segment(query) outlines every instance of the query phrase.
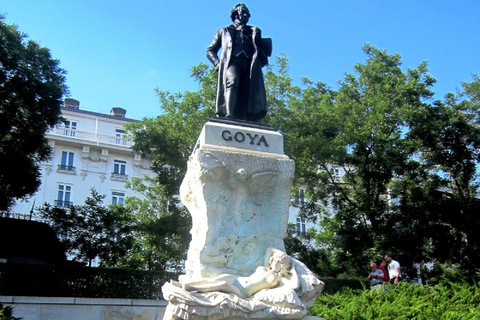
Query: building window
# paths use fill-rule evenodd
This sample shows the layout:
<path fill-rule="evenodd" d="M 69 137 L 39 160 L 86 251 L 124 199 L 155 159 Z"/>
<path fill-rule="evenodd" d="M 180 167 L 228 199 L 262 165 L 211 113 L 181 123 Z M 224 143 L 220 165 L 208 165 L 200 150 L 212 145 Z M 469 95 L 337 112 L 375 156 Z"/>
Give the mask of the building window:
<path fill-rule="evenodd" d="M 120 160 L 114 160 L 114 170 L 111 175 L 111 178 L 121 179 L 124 180 L 128 179 L 128 175 L 126 173 L 126 161 Z"/>
<path fill-rule="evenodd" d="M 66 208 L 70 207 L 72 204 L 71 200 L 70 202 L 71 196 L 72 187 L 68 185 L 58 184 L 57 200 L 55 200 L 55 206 L 59 207 Z"/>
<path fill-rule="evenodd" d="M 164 172 L 166 177 L 167 176 L 172 179 L 175 179 L 176 174 L 176 170 L 175 170 L 172 168 L 165 166 L 163 166 L 162 171 L 163 169 L 163 174 Z"/>
<path fill-rule="evenodd" d="M 64 135 L 71 136 L 75 136 L 75 132 L 77 127 L 77 122 L 67 120 L 64 124 Z"/>
<path fill-rule="evenodd" d="M 61 162 L 62 163 L 58 165 L 58 170 L 73 172 L 75 172 L 75 167 L 73 166 L 74 160 L 74 153 L 72 152 L 62 151 Z"/>
<path fill-rule="evenodd" d="M 337 168 L 332 168 L 331 171 L 333 179 L 336 182 L 341 182 L 340 170 Z"/>
<path fill-rule="evenodd" d="M 125 131 L 121 129 L 116 129 L 116 137 L 115 141 L 117 145 L 118 144 L 127 145 L 127 135 Z"/>
<path fill-rule="evenodd" d="M 296 219 L 296 230 L 297 234 L 305 234 L 306 232 L 306 220 L 302 218 L 298 217 Z"/>
<path fill-rule="evenodd" d="M 303 189 L 299 189 L 295 197 L 295 199 L 294 203 L 297 205 L 304 205 L 305 201 L 305 190 Z"/>
<path fill-rule="evenodd" d="M 335 193 L 334 195 L 333 193 L 331 201 L 332 208 L 334 212 L 338 211 L 339 207 L 338 203 L 339 201 L 338 197 Z"/>
<path fill-rule="evenodd" d="M 126 193 L 120 192 L 112 192 L 112 204 L 124 204 L 125 194 Z"/>

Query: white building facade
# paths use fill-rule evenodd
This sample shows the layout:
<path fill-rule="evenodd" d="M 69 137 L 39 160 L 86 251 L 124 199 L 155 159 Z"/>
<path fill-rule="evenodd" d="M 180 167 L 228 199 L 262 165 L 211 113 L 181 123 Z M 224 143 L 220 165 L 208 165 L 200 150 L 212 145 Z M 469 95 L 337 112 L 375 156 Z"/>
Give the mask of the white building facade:
<path fill-rule="evenodd" d="M 104 205 L 122 203 L 127 196 L 143 197 L 124 185 L 133 177 L 153 176 L 153 172 L 150 169 L 151 163 L 149 159 L 143 159 L 139 154 L 135 154 L 132 150 L 133 141 L 128 138 L 124 125 L 137 120 L 125 118 L 126 111 L 121 108 L 113 108 L 109 115 L 79 109 L 79 101 L 72 99 L 66 99 L 61 111 L 65 122 L 48 132 L 47 137 L 52 148 L 51 160 L 41 164 L 41 185 L 38 191 L 27 201 L 19 201 L 11 208 L 11 212 L 28 214 L 34 206 L 39 206 L 47 203 L 60 207 L 67 207 L 71 205 L 83 205 L 86 198 L 90 196 L 92 187 L 100 194 L 105 195 Z"/>
<path fill-rule="evenodd" d="M 320 227 L 318 223 L 314 223 L 303 218 L 300 215 L 302 207 L 309 201 L 305 194 L 306 192 L 305 187 L 300 187 L 297 189 L 297 193 L 295 197 L 291 199 L 291 204 L 289 214 L 289 221 L 287 222 L 294 224 L 296 227 L 296 234 L 298 235 L 305 234 L 308 230 L 312 228 L 320 231 Z M 332 176 L 336 183 L 341 183 L 342 179 L 345 174 L 345 170 L 342 168 L 334 165 L 328 166 Z M 332 194 L 327 206 L 325 209 L 332 214 L 336 214 L 338 210 L 336 202 L 336 195 Z"/>
<path fill-rule="evenodd" d="M 99 194 L 106 195 L 104 205 L 123 203 L 126 197 L 131 196 L 142 198 L 142 195 L 126 188 L 125 184 L 133 177 L 154 176 L 154 172 L 150 170 L 151 160 L 143 158 L 132 151 L 133 141 L 127 137 L 124 124 L 138 120 L 126 118 L 124 108 L 112 108 L 111 114 L 104 114 L 80 109 L 78 100 L 72 99 L 65 99 L 65 103 L 61 110 L 65 123 L 59 125 L 48 132 L 47 137 L 52 148 L 51 160 L 41 164 L 41 185 L 36 193 L 26 201 L 18 201 L 10 210 L 13 214 L 28 215 L 33 208 L 48 203 L 55 206 L 67 208 L 71 205 L 83 205 L 86 198 L 91 195 L 91 188 L 95 189 Z M 317 224 L 305 220 L 299 216 L 301 208 L 306 201 L 304 189 L 300 188 L 296 197 L 292 199 L 289 214 L 289 223 L 296 225 L 297 234 L 302 234 L 311 228 L 318 228 Z"/>

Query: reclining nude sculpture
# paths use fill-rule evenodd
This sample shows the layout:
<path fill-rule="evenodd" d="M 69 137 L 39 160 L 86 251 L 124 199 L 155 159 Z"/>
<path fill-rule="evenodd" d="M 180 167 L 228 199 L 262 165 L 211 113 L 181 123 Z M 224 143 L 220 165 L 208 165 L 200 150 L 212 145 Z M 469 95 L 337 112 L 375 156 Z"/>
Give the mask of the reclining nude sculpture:
<path fill-rule="evenodd" d="M 171 283 L 188 291 L 207 292 L 213 292 L 217 291 L 221 292 L 230 293 L 242 298 L 247 298 L 264 289 L 271 289 L 281 285 L 288 286 L 292 289 L 297 289 L 299 286 L 299 280 L 293 267 L 293 263 L 289 256 L 277 249 L 269 248 L 267 252 L 272 252 L 269 259 L 267 267 L 263 266 L 259 266 L 253 274 L 247 277 L 241 277 L 230 274 L 222 274 L 213 278 L 208 278 L 198 281 L 192 281 L 183 283 L 171 281 Z"/>
<path fill-rule="evenodd" d="M 171 304 L 166 311 L 178 315 L 189 313 L 191 317 L 185 317 L 185 319 L 239 319 L 257 318 L 272 319 L 278 319 L 284 317 L 291 319 L 301 319 L 306 316 L 306 311 L 313 303 L 318 295 L 322 291 L 324 284 L 301 262 L 289 256 L 282 251 L 274 248 L 268 248 L 265 253 L 264 265 L 258 266 L 250 276 L 240 276 L 236 274 L 226 273 L 210 278 L 192 279 L 186 279 L 181 277 L 179 282 L 172 280 L 163 286 L 164 297 L 171 302 L 178 302 L 175 306 Z M 184 319 L 167 313 L 165 319 Z"/>

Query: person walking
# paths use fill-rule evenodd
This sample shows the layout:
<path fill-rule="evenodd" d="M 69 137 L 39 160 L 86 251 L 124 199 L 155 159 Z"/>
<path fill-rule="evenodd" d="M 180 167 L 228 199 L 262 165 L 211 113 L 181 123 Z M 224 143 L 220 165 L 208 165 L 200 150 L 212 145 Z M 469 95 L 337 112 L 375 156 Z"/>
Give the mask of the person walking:
<path fill-rule="evenodd" d="M 398 261 L 392 259 L 391 255 L 390 254 L 386 254 L 384 258 L 385 260 L 388 264 L 388 271 L 389 273 L 390 283 L 396 285 L 401 281 L 401 277 L 400 264 Z"/>
<path fill-rule="evenodd" d="M 378 270 L 379 268 L 384 274 L 383 282 L 389 282 L 389 278 L 388 274 L 387 269 L 386 270 L 387 264 L 386 262 L 383 258 L 378 266 Z"/>

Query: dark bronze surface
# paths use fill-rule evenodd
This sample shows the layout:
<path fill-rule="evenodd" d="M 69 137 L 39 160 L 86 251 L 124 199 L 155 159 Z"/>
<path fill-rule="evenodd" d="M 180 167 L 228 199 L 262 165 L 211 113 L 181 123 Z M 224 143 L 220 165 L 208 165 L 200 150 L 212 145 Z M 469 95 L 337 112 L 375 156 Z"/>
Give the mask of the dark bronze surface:
<path fill-rule="evenodd" d="M 261 31 L 258 27 L 247 25 L 250 15 L 248 8 L 243 3 L 239 3 L 231 10 L 231 17 L 233 24 L 219 29 L 207 49 L 207 57 L 219 71 L 216 104 L 216 117 L 222 118 L 242 120 L 253 122 L 260 122 L 265 116 L 267 111 L 265 87 L 263 78 L 262 67 L 268 64 L 268 57 L 272 52 L 272 41 L 268 38 L 262 38 Z M 218 57 L 219 48 L 223 48 L 220 57 Z"/>

